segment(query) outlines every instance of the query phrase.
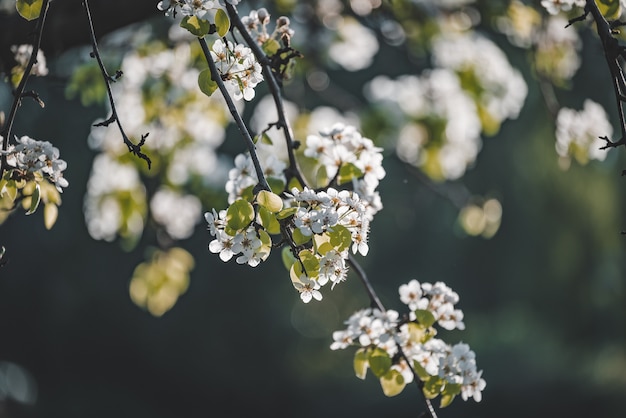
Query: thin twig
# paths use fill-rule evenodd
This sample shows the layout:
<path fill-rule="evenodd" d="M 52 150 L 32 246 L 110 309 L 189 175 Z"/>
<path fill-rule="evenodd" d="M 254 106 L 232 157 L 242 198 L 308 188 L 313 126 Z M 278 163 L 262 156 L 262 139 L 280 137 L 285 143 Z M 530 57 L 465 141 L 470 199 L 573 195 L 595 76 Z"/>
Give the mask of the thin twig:
<path fill-rule="evenodd" d="M 89 7 L 88 0 L 81 0 L 86 11 L 92 45 L 92 51 L 91 56 L 96 58 L 104 80 L 112 112 L 110 118 L 93 126 L 107 126 L 112 123 L 116 122 L 124 142 L 128 146 L 129 152 L 146 161 L 150 170 L 151 165 L 151 161 L 149 157 L 141 151 L 141 147 L 145 144 L 145 140 L 148 138 L 148 133 L 142 135 L 139 143 L 135 144 L 128 138 L 121 124 L 119 117 L 117 113 L 113 96 L 111 89 L 110 83 L 116 81 L 122 75 L 121 71 L 117 71 L 114 77 L 110 76 L 106 70 L 98 49 L 93 23 Z"/>
<path fill-rule="evenodd" d="M 35 29 L 35 39 L 30 58 L 17 88 L 14 93 L 14 97 L 10 112 L 3 130 L 0 134 L 3 138 L 2 143 L 2 151 L 7 151 L 14 120 L 21 102 L 24 92 L 26 84 L 31 74 L 32 68 L 37 61 L 37 57 L 40 46 L 44 25 L 49 7 L 49 0 L 44 0 L 41 9 L 40 16 L 38 17 Z M 0 178 L 4 174 L 6 163 L 6 155 L 3 154 L 0 160 Z"/>
<path fill-rule="evenodd" d="M 295 156 L 294 147 L 295 142 L 293 136 L 293 131 L 287 118 L 280 87 L 272 68 L 268 57 L 250 35 L 233 5 L 226 3 L 226 8 L 230 18 L 235 27 L 239 30 L 245 41 L 251 49 L 257 60 L 261 64 L 264 77 L 268 84 L 268 87 L 273 98 L 277 111 L 279 121 L 278 124 L 283 130 L 286 142 L 289 161 L 288 176 L 287 181 L 290 177 L 294 177 L 300 182 L 303 187 L 308 187 L 306 180 L 302 174 L 297 160 Z"/>
<path fill-rule="evenodd" d="M 220 91 L 226 102 L 227 106 L 247 145 L 257 176 L 259 182 L 258 186 L 263 190 L 272 191 L 265 177 L 256 152 L 256 148 L 254 142 L 231 97 L 219 73 L 205 39 L 203 38 L 197 38 L 200 44 L 210 69 L 212 78 L 217 84 Z"/>

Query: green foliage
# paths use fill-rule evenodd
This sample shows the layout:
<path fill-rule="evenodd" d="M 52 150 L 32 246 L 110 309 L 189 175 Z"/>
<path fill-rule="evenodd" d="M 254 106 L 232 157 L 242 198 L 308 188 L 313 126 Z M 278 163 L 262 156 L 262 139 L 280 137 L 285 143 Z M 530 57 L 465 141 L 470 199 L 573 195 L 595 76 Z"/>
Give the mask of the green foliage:
<path fill-rule="evenodd" d="M 16 0 L 16 8 L 19 14 L 25 19 L 29 21 L 36 19 L 39 17 L 43 3 L 43 0 Z"/>
<path fill-rule="evenodd" d="M 197 37 L 201 38 L 208 34 L 210 30 L 210 24 L 207 20 L 200 19 L 195 16 L 185 16 L 182 20 L 180 24 L 181 27 L 188 30 L 192 34 Z"/>
<path fill-rule="evenodd" d="M 107 96 L 106 86 L 103 80 L 100 68 L 95 62 L 91 61 L 75 68 L 66 87 L 65 93 L 70 100 L 79 95 L 82 106 L 88 106 L 103 103 Z"/>
<path fill-rule="evenodd" d="M 228 226 L 231 230 L 238 231 L 247 228 L 254 219 L 254 208 L 247 200 L 239 199 L 232 203 L 227 210 L 226 221 Z"/>
<path fill-rule="evenodd" d="M 231 23 L 229 18 L 226 12 L 222 9 L 218 9 L 215 16 L 215 23 L 217 30 L 217 32 L 220 37 L 224 37 L 229 31 Z"/>
<path fill-rule="evenodd" d="M 217 82 L 213 80 L 212 75 L 210 69 L 207 68 L 201 71 L 198 76 L 198 84 L 201 91 L 206 95 L 210 97 L 218 88 Z"/>

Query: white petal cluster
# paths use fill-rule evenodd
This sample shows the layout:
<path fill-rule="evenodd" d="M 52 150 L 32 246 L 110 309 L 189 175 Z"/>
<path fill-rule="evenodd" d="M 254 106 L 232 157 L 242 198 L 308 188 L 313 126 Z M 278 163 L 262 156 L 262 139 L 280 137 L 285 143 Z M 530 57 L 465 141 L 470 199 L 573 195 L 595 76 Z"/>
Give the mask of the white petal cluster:
<path fill-rule="evenodd" d="M 163 225 L 168 235 L 175 239 L 182 239 L 189 238 L 193 233 L 195 225 L 198 223 L 202 210 L 201 202 L 196 196 L 188 194 L 184 195 L 182 193 L 166 188 L 162 188 L 153 195 L 150 203 L 150 207 L 152 216 L 157 223 Z"/>
<path fill-rule="evenodd" d="M 498 123 L 508 118 L 517 118 L 527 96 L 528 88 L 520 72 L 510 64 L 505 54 L 495 43 L 484 36 L 474 32 L 468 33 L 444 33 L 433 40 L 433 62 L 440 67 L 451 69 L 458 73 L 470 72 L 476 78 L 480 85 L 480 91 L 477 104 L 485 109 Z"/>
<path fill-rule="evenodd" d="M 347 163 L 353 164 L 363 173 L 362 177 L 353 181 L 353 187 L 365 207 L 367 218 L 371 220 L 376 213 L 383 208 L 377 189 L 380 181 L 385 177 L 386 173 L 382 165 L 383 157 L 382 153 L 383 149 L 374 145 L 372 140 L 362 136 L 356 127 L 339 122 L 334 124 L 329 128 L 320 131 L 318 135 L 309 135 L 306 140 L 305 156 L 318 159 L 319 163 L 325 167 L 326 173 L 329 178 L 335 177 L 342 166 Z"/>
<path fill-rule="evenodd" d="M 555 15 L 561 12 L 566 12 L 571 11 L 574 5 L 580 8 L 585 8 L 585 0 L 541 0 L 541 5 L 547 10 L 550 15 Z"/>
<path fill-rule="evenodd" d="M 407 304 L 411 312 L 411 320 L 415 319 L 415 310 L 428 310 L 433 314 L 438 324 L 443 328 L 449 330 L 457 329 L 462 330 L 466 328 L 463 322 L 463 312 L 453 307 L 459 300 L 458 294 L 442 282 L 437 282 L 433 284 L 426 282 L 420 284 L 417 280 L 412 280 L 407 284 L 401 285 L 399 289 L 400 298 L 403 303 Z"/>
<path fill-rule="evenodd" d="M 32 55 L 33 47 L 31 44 L 23 44 L 18 46 L 16 45 L 11 46 L 11 50 L 14 54 L 14 58 L 18 65 L 25 69 Z M 48 74 L 48 70 L 45 56 L 42 50 L 40 48 L 37 53 L 37 57 L 35 62 L 31 70 L 31 75 L 40 76 L 44 76 Z"/>
<path fill-rule="evenodd" d="M 91 175 L 87 184 L 87 190 L 84 200 L 84 213 L 89 234 L 95 239 L 100 240 L 113 241 L 119 233 L 129 237 L 137 237 L 143 232 L 145 205 L 145 189 L 137 171 L 133 165 L 120 163 L 107 154 L 102 153 L 96 156 L 93 163 Z"/>
<path fill-rule="evenodd" d="M 209 243 L 209 250 L 213 253 L 219 254 L 220 259 L 225 262 L 230 260 L 235 256 L 237 264 L 247 264 L 252 267 L 256 267 L 270 255 L 270 248 L 263 244 L 256 230 L 254 225 L 250 225 L 247 229 L 237 232 L 234 236 L 229 234 L 225 231 L 226 225 L 226 211 L 222 210 L 218 214 L 213 208 L 213 212 L 205 212 L 205 220 L 207 221 L 210 234 L 216 238 Z"/>
<path fill-rule="evenodd" d="M 345 349 L 352 346 L 381 348 L 387 352 L 390 358 L 397 358 L 396 354 L 401 350 L 408 359 L 418 364 L 431 376 L 442 378 L 446 384 L 457 384 L 461 386 L 461 397 L 465 400 L 472 398 L 478 402 L 482 400 L 482 391 L 487 384 L 482 377 L 482 371 L 478 371 L 474 353 L 467 344 L 461 343 L 452 346 L 437 338 L 430 338 L 424 342 L 416 341 L 407 324 L 395 310 L 381 311 L 375 308 L 367 308 L 354 313 L 345 323 L 348 328 L 333 332 L 333 342 L 330 347 L 332 350 Z M 453 305 L 458 301 L 458 295 L 441 281 L 434 284 L 424 283 L 420 284 L 416 279 L 404 284 L 399 289 L 401 300 L 408 306 L 412 313 L 417 309 L 424 309 L 430 311 L 445 329 L 464 328 L 458 324 L 452 327 L 442 316 L 440 308 L 448 304 Z M 414 376 L 403 358 L 396 361 L 392 367 L 402 373 L 406 384 L 414 380 Z M 415 321 L 414 315 L 410 320 Z"/>
<path fill-rule="evenodd" d="M 603 106 L 589 99 L 586 99 L 582 110 L 578 111 L 570 108 L 561 108 L 557 116 L 556 126 L 556 150 L 560 157 L 568 158 L 574 156 L 583 164 L 587 159 L 604 160 L 608 152 L 608 149 L 600 149 L 607 143 L 599 137 L 611 137 L 613 130 Z"/>
<path fill-rule="evenodd" d="M 67 163 L 63 160 L 59 158 L 60 154 L 59 150 L 47 141 L 39 141 L 23 135 L 20 139 L 16 137 L 16 144 L 9 145 L 6 151 L 0 153 L 6 155 L 7 164 L 25 173 L 38 173 L 43 177 L 54 183 L 59 192 L 63 191 L 62 187 L 66 187 L 70 184 L 63 176 L 63 172 L 67 167 Z"/>
<path fill-rule="evenodd" d="M 232 203 L 243 196 L 244 192 L 255 186 L 258 182 L 258 178 L 250 155 L 247 151 L 245 154 L 238 154 L 235 158 L 234 163 L 234 167 L 229 170 L 228 177 L 225 187 L 228 194 L 228 202 Z M 257 144 L 257 155 L 261 163 L 264 175 L 268 179 L 272 179 L 280 181 L 284 184 L 286 180 L 283 172 L 287 164 L 272 153 L 273 147 L 261 144 Z"/>
<path fill-rule="evenodd" d="M 459 80 L 455 73 L 448 69 L 435 69 L 420 76 L 405 75 L 393 80 L 385 76 L 376 76 L 366 87 L 366 93 L 372 101 L 392 104 L 399 108 L 395 115 L 401 127 L 396 145 L 396 152 L 403 161 L 421 167 L 433 165 L 432 158 L 436 158 L 437 177 L 453 180 L 462 176 L 475 160 L 482 145 L 480 134 L 481 125 L 474 102 L 461 87 Z M 437 153 L 428 152 L 435 143 L 439 149 Z M 441 125 L 441 129 L 431 129 Z M 438 135 L 433 132 L 440 131 Z"/>
<path fill-rule="evenodd" d="M 331 229 L 336 225 L 341 225 L 351 232 L 353 245 L 351 249 L 354 254 L 358 252 L 363 256 L 367 255 L 369 248 L 367 243 L 370 222 L 365 207 L 357 193 L 345 190 L 339 191 L 330 187 L 327 191 L 316 192 L 306 187 L 302 192 L 294 188 L 291 193 L 293 200 L 292 207 L 297 205 L 298 209 L 294 217 L 294 224 L 305 237 L 314 234 L 321 234 Z"/>
<path fill-rule="evenodd" d="M 244 99 L 248 101 L 252 100 L 255 96 L 255 92 L 254 88 L 263 80 L 262 69 L 256 58 L 249 47 L 239 44 L 236 45 L 229 41 L 226 44 L 222 39 L 218 39 L 213 43 L 211 54 L 222 79 L 236 100 Z"/>
<path fill-rule="evenodd" d="M 379 49 L 379 45 L 375 33 L 361 24 L 356 19 L 345 17 L 339 20 L 337 31 L 337 35 L 338 39 L 329 46 L 328 53 L 331 59 L 348 71 L 356 71 L 364 69 L 371 65 L 375 56 Z"/>

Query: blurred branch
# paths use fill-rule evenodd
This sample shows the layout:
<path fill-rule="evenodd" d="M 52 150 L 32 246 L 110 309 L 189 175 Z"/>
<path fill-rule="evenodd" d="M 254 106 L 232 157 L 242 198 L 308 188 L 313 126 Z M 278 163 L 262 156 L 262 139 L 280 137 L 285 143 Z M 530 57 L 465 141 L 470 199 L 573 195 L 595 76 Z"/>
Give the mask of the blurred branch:
<path fill-rule="evenodd" d="M 140 150 L 145 143 L 148 133 L 142 135 L 139 143 L 135 144 L 128 138 L 122 126 L 117 113 L 113 96 L 110 85 L 111 82 L 115 82 L 121 77 L 122 73 L 119 69 L 114 76 L 110 76 L 107 72 L 99 52 L 98 48 L 91 15 L 88 0 L 81 0 L 86 12 L 91 37 L 92 49 L 91 56 L 96 59 L 100 68 L 106 87 L 111 109 L 111 116 L 106 120 L 93 126 L 103 126 L 105 127 L 114 122 L 116 122 L 124 142 L 127 146 L 130 152 L 147 162 L 149 169 L 151 166 L 151 161 L 149 157 Z"/>
<path fill-rule="evenodd" d="M 21 79 L 16 89 L 13 94 L 14 96 L 13 102 L 5 124 L 0 132 L 0 136 L 2 136 L 2 151 L 7 151 L 9 142 L 12 132 L 13 123 L 23 96 L 26 84 L 31 74 L 31 70 L 37 61 L 37 57 L 42 38 L 43 28 L 46 20 L 49 7 L 49 0 L 44 0 L 41 9 L 40 15 L 37 19 L 35 30 L 35 39 L 32 45 L 33 46 L 30 58 L 25 69 Z M 4 174 L 6 163 L 6 155 L 3 154 L 0 160 L 0 178 Z"/>

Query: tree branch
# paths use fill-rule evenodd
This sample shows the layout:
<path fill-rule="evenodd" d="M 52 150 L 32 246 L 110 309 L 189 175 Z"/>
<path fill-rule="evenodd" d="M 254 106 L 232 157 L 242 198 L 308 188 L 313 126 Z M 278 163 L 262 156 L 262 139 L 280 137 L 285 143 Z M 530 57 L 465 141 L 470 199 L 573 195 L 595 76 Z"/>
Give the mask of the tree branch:
<path fill-rule="evenodd" d="M 262 67 L 263 71 L 263 75 L 268 84 L 268 87 L 273 98 L 277 111 L 279 121 L 277 125 L 282 128 L 284 133 L 287 147 L 289 162 L 289 166 L 287 174 L 287 184 L 291 177 L 295 177 L 303 187 L 308 187 L 305 179 L 302 174 L 294 152 L 295 144 L 292 127 L 287 119 L 279 84 L 273 71 L 268 57 L 250 35 L 233 5 L 226 3 L 226 8 L 230 18 L 234 25 L 239 31 Z"/>
<path fill-rule="evenodd" d="M 127 146 L 130 152 L 147 162 L 149 170 L 151 166 L 151 161 L 149 157 L 141 151 L 141 147 L 145 144 L 148 134 L 142 135 L 139 143 L 135 144 L 128 138 L 121 124 L 119 117 L 117 113 L 113 96 L 111 89 L 110 83 L 116 81 L 122 75 L 121 71 L 117 71 L 115 77 L 110 76 L 107 72 L 99 52 L 98 48 L 91 15 L 88 0 L 81 0 L 85 9 L 87 17 L 91 39 L 92 47 L 92 51 L 91 56 L 96 58 L 104 80 L 112 112 L 110 118 L 103 122 L 93 125 L 96 126 L 107 126 L 115 121 L 122 136 L 124 142 Z"/>
<path fill-rule="evenodd" d="M 32 68 L 37 61 L 37 57 L 41 42 L 43 30 L 49 7 L 49 0 L 44 0 L 41 9 L 40 16 L 38 17 L 35 29 L 35 39 L 31 55 L 19 84 L 14 93 L 14 97 L 10 112 L 3 130 L 0 133 L 2 137 L 2 151 L 7 151 L 9 142 L 12 132 L 13 125 L 17 110 L 21 103 L 26 84 L 31 74 Z M 3 154 L 0 160 L 0 179 L 6 168 L 6 155 Z"/>

